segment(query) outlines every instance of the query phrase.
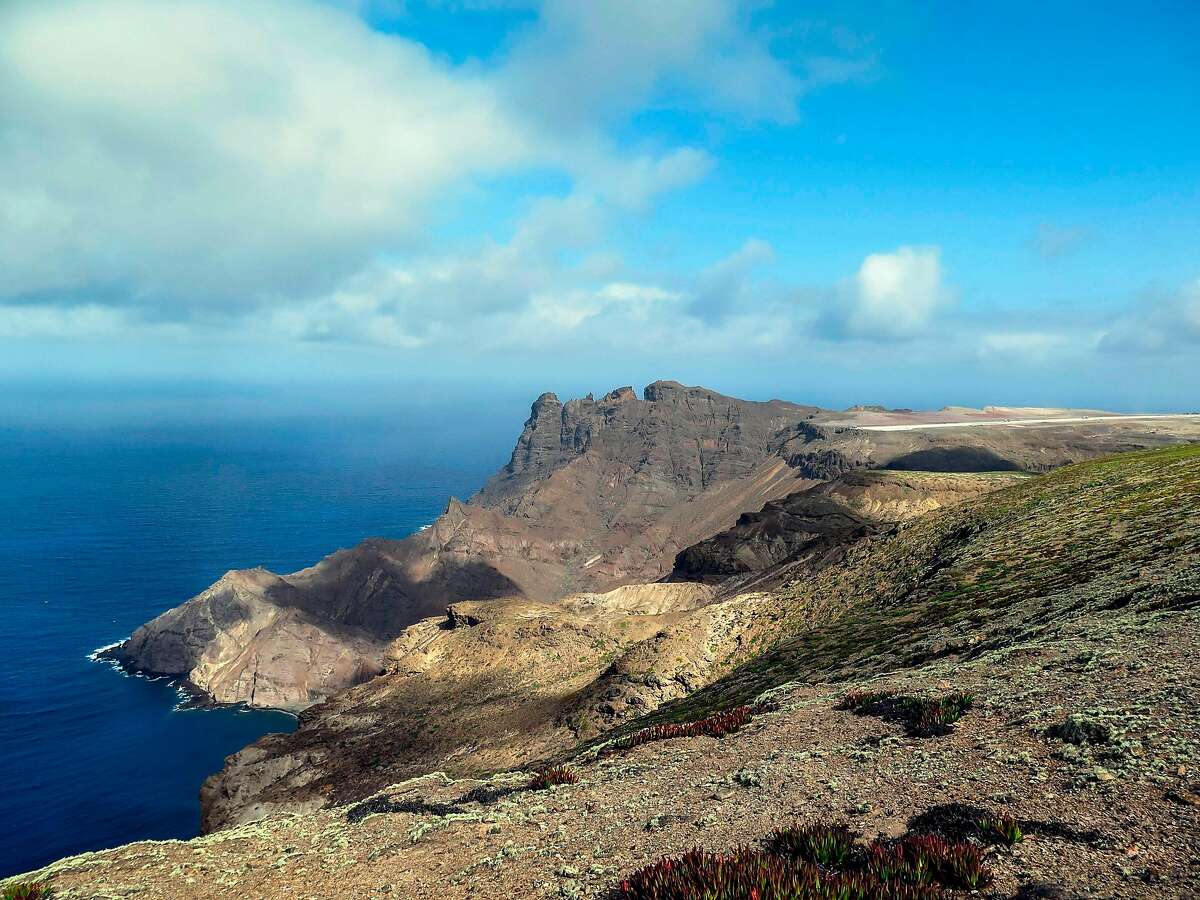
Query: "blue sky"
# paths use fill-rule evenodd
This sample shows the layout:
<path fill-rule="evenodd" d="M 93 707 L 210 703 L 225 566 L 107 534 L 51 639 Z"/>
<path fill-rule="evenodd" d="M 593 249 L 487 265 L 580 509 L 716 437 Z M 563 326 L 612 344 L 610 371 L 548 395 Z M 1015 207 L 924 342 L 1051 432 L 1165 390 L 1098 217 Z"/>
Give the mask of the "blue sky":
<path fill-rule="evenodd" d="M 402 382 L 591 390 L 667 376 L 732 392 L 827 403 L 1025 403 L 1157 409 L 1195 407 L 1200 378 L 1200 8 L 1193 3 L 739 3 L 724 0 L 463 2 L 290 0 L 16 0 L 0 9 L 0 378 L 15 386 L 49 382 L 340 384 Z"/>

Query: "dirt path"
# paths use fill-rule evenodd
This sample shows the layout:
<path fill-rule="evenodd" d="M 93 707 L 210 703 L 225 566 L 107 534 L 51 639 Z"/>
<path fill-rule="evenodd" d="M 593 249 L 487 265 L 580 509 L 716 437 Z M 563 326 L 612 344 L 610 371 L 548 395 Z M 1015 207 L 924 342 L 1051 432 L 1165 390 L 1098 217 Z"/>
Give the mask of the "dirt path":
<path fill-rule="evenodd" d="M 860 430 L 875 431 L 911 431 L 933 429 L 987 426 L 1006 426 L 1011 427 L 1038 424 L 1067 424 L 1089 422 L 1102 423 L 1137 420 L 1164 419 L 1200 419 L 1200 414 L 1160 414 L 1092 416 L 1016 419 L 1003 419 L 972 421 L 862 426 L 853 426 Z"/>

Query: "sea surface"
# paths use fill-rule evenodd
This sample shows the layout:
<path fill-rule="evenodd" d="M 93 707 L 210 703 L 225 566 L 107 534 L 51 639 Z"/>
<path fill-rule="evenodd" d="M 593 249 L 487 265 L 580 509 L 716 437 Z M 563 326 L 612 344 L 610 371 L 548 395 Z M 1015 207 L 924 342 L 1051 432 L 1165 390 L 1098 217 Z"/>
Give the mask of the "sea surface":
<path fill-rule="evenodd" d="M 228 418 L 210 398 L 196 422 L 174 404 L 165 416 L 153 405 L 111 423 L 105 415 L 59 423 L 50 415 L 0 423 L 0 877 L 32 869 L 62 856 L 141 839 L 186 838 L 198 833 L 200 784 L 230 754 L 265 733 L 292 730 L 295 720 L 284 713 L 238 709 L 179 709 L 180 697 L 172 683 L 127 676 L 88 654 L 130 634 L 139 624 L 201 591 L 228 569 L 261 565 L 280 572 L 293 571 L 371 535 L 402 537 L 435 519 L 451 495 L 467 498 L 507 457 L 521 422 L 521 405 L 477 410 L 465 419 L 435 405 L 389 406 L 366 413 L 260 414 L 240 408 Z"/>

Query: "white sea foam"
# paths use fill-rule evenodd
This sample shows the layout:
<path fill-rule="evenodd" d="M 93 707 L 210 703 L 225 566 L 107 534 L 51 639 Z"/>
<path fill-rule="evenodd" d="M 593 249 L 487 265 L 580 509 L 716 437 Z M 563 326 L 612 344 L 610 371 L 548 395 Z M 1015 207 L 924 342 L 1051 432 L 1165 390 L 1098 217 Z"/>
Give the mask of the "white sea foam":
<path fill-rule="evenodd" d="M 98 661 L 103 653 L 113 649 L 121 645 L 127 639 L 121 639 L 110 644 L 97 648 L 88 654 L 88 658 L 93 661 Z"/>

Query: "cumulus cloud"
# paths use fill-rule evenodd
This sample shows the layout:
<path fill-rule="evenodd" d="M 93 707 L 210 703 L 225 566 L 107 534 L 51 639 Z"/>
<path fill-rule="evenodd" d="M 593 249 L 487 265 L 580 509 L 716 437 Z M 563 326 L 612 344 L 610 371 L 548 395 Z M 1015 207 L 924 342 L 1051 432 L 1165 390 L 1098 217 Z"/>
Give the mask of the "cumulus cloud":
<path fill-rule="evenodd" d="M 1165 294 L 1157 292 L 1146 295 L 1128 313 L 1117 318 L 1103 333 L 1099 345 L 1104 351 L 1150 353 L 1188 348 L 1200 343 L 1200 277 L 1184 285 L 1174 292 Z"/>
<path fill-rule="evenodd" d="M 115 282 L 126 285 L 128 295 L 243 303 L 262 293 L 294 293 L 342 274 L 382 241 L 410 239 L 423 225 L 427 205 L 440 189 L 466 174 L 502 171 L 536 156 L 536 138 L 501 110 L 494 86 L 459 72 L 449 72 L 417 44 L 372 33 L 353 16 L 309 4 L 266 1 L 249 4 L 211 0 L 174 4 L 134 0 L 10 3 L 0 15 L 0 104 L 5 132 L 0 164 L 7 177 L 0 193 L 0 224 L 17 238 L 0 245 L 0 296 Z"/>
<path fill-rule="evenodd" d="M 675 101 L 733 113 L 740 117 L 792 121 L 796 102 L 806 86 L 770 49 L 765 39 L 747 30 L 737 4 L 726 0 L 658 0 L 648 3 L 613 0 L 545 0 L 536 25 L 514 51 L 508 65 L 511 88 L 521 104 L 541 110 L 555 126 L 570 130 L 588 130 L 598 121 L 619 117 L 668 91 Z"/>
<path fill-rule="evenodd" d="M 714 325 L 754 328 L 751 280 L 772 251 L 756 241 L 693 277 L 632 274 L 604 245 L 614 217 L 647 211 L 660 194 L 703 180 L 716 162 L 703 147 L 620 140 L 622 122 L 653 103 L 669 102 L 743 120 L 792 121 L 798 99 L 813 86 L 860 77 L 864 63 L 822 58 L 782 60 L 752 26 L 747 8 L 728 0 L 674 0 L 653 4 L 552 0 L 530 5 L 535 16 L 491 58 L 455 63 L 400 35 L 371 30 L 369 20 L 406 14 L 399 0 L 181 0 L 14 0 L 0 7 L 0 291 L 0 336 L 105 337 L 176 326 L 302 340 L 356 341 L 402 348 L 429 346 L 471 332 L 481 341 L 515 341 L 521 327 L 573 332 L 620 321 L 653 321 L 697 335 Z M 530 174 L 567 185 L 553 197 L 522 198 L 518 220 L 474 218 L 453 225 L 472 235 L 453 250 L 429 250 L 431 231 L 475 187 Z"/>
<path fill-rule="evenodd" d="M 701 180 L 712 169 L 714 162 L 706 151 L 691 147 L 682 147 L 660 156 L 644 154 L 620 160 L 602 158 L 592 165 L 581 180 L 583 188 L 590 188 L 593 193 L 605 196 L 619 206 L 629 210 L 642 211 L 658 194 L 686 187 Z"/>
<path fill-rule="evenodd" d="M 43 305 L 0 305 L 0 338 L 22 338 L 37 337 L 72 338 L 116 335 L 127 330 L 132 325 L 129 315 L 124 311 L 93 303 L 86 303 L 67 308 Z"/>
<path fill-rule="evenodd" d="M 875 253 L 867 256 L 854 276 L 841 283 L 836 292 L 836 302 L 824 320 L 825 330 L 832 336 L 886 340 L 897 340 L 915 337 L 927 329 L 938 312 L 953 303 L 953 295 L 944 282 L 940 248 L 933 246 L 902 246 L 889 253 Z"/>

